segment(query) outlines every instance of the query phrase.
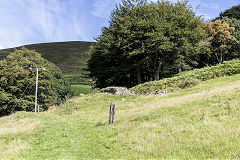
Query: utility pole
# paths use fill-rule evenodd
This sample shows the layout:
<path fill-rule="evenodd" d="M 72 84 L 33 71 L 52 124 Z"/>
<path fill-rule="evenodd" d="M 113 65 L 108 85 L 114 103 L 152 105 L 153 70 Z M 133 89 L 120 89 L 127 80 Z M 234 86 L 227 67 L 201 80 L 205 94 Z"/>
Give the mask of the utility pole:
<path fill-rule="evenodd" d="M 32 70 L 36 70 L 36 83 L 35 96 L 35 113 L 38 112 L 39 112 L 39 108 L 37 104 L 37 97 L 38 83 L 38 71 L 41 70 L 47 70 L 44 68 L 33 68 L 31 67 L 28 69 Z"/>

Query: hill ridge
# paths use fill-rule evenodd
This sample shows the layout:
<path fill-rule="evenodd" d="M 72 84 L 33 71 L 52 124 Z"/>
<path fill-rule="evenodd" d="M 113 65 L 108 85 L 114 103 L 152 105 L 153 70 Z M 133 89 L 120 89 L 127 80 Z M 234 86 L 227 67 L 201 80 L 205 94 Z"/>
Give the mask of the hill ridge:
<path fill-rule="evenodd" d="M 87 62 L 90 57 L 89 51 L 90 47 L 96 42 L 78 41 L 66 41 L 64 42 L 57 42 L 41 43 L 25 45 L 13 48 L 9 48 L 0 50 L 0 59 L 1 59 L 5 58 L 8 54 L 14 51 L 14 49 L 19 49 L 22 47 L 35 50 L 42 55 L 42 57 L 57 65 L 63 72 L 66 76 L 67 74 L 69 79 L 71 83 L 79 84 L 83 84 L 90 83 L 91 79 L 89 77 L 89 73 L 87 70 Z"/>

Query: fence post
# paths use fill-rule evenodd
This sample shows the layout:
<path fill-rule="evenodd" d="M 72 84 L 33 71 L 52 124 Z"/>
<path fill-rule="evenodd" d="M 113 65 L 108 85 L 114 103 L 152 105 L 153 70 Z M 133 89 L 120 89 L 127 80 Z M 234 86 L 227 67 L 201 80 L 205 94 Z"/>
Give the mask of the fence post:
<path fill-rule="evenodd" d="M 109 120 L 109 124 L 112 124 L 112 109 L 113 107 L 111 102 L 110 107 Z"/>
<path fill-rule="evenodd" d="M 116 113 L 116 104 L 112 103 L 111 103 L 110 107 L 109 120 L 109 124 L 111 124 L 115 123 Z"/>
<path fill-rule="evenodd" d="M 115 123 L 116 113 L 116 104 L 113 104 L 113 111 L 112 115 L 113 113 L 112 118 L 112 123 Z"/>

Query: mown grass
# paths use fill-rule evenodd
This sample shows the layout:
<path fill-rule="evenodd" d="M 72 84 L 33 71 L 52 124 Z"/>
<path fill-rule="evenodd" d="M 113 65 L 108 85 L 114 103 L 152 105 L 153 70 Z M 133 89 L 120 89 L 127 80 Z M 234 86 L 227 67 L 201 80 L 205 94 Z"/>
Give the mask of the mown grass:
<path fill-rule="evenodd" d="M 93 90 L 92 90 L 91 86 L 87 85 L 71 85 L 71 91 L 73 92 L 73 96 L 80 96 L 80 94 L 88 94 L 92 93 Z"/>
<path fill-rule="evenodd" d="M 131 97 L 120 97 L 102 93 L 92 94 L 70 100 L 52 113 L 42 113 L 38 114 L 22 112 L 18 112 L 11 116 L 0 118 L 0 158 L 52 159 L 94 159 L 121 158 L 125 159 L 148 158 L 207 159 L 236 159 L 240 158 L 240 134 L 239 130 L 240 112 L 240 75 L 223 77 L 202 82 L 197 86 L 192 88 L 183 90 L 164 96 L 155 96 L 147 97 L 143 96 Z M 117 106 L 116 125 L 108 125 L 109 106 L 113 101 Z"/>

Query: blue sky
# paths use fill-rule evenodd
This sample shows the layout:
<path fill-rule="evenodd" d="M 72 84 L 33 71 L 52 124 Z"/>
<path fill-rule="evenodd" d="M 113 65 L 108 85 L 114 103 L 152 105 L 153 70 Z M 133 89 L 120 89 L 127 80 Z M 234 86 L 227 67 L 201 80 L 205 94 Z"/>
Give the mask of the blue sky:
<path fill-rule="evenodd" d="M 0 49 L 14 47 L 29 44 L 50 42 L 69 41 L 94 41 L 94 38 L 101 34 L 101 28 L 108 25 L 109 16 L 115 5 L 121 2 L 121 0 L 0 0 Z M 206 20 L 208 20 L 218 16 L 220 12 L 240 3 L 240 0 L 188 0 L 194 9 L 199 6 L 196 12 L 199 15 L 203 15 Z M 176 2 L 176 0 L 172 0 L 170 1 Z"/>

